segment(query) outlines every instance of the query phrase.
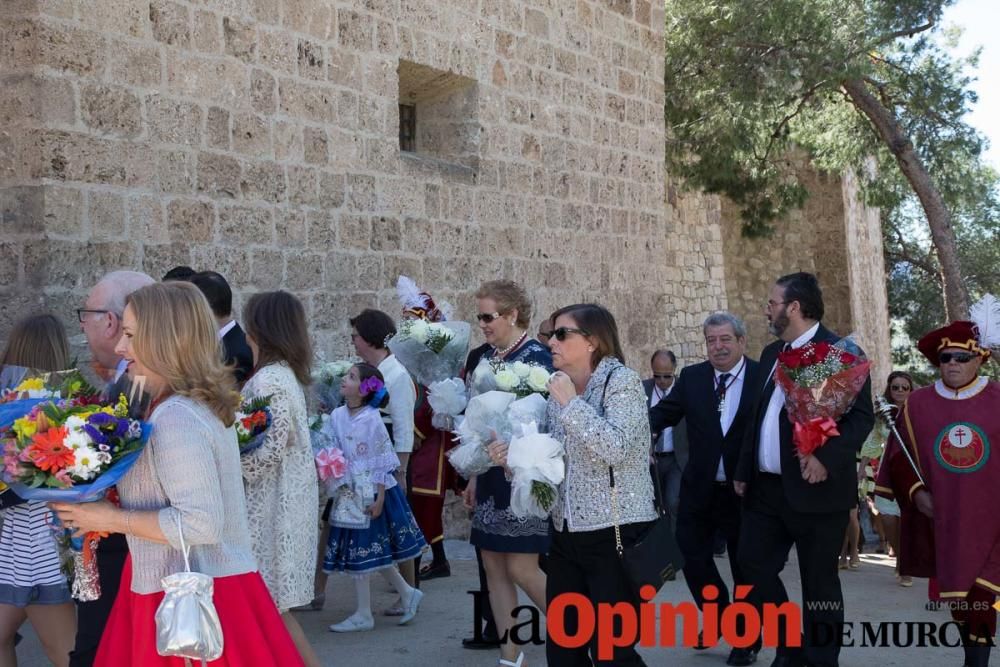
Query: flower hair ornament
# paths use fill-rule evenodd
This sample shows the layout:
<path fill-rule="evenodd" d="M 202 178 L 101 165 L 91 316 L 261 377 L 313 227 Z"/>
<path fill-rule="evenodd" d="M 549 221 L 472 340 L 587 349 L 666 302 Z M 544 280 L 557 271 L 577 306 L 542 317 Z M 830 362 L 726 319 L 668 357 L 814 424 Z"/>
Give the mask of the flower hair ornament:
<path fill-rule="evenodd" d="M 371 395 L 367 405 L 378 408 L 387 393 L 385 386 L 383 381 L 377 377 L 373 376 L 361 382 L 359 386 L 359 391 L 364 395 Z"/>

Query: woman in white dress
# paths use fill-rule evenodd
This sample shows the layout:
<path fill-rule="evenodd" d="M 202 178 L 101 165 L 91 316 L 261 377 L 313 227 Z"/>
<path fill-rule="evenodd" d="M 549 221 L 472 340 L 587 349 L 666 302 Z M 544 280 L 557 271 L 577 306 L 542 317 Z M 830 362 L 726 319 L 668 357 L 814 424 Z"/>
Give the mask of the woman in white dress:
<path fill-rule="evenodd" d="M 305 663 L 310 667 L 321 665 L 290 609 L 312 601 L 314 562 L 318 537 L 318 482 L 308 427 L 306 403 L 303 386 L 309 384 L 312 354 L 304 308 L 297 298 L 287 292 L 278 291 L 254 294 L 244 308 L 243 323 L 254 358 L 254 372 L 242 390 L 243 400 L 269 396 L 272 420 L 259 447 L 243 455 L 242 460 L 252 547 L 262 576 Z"/>

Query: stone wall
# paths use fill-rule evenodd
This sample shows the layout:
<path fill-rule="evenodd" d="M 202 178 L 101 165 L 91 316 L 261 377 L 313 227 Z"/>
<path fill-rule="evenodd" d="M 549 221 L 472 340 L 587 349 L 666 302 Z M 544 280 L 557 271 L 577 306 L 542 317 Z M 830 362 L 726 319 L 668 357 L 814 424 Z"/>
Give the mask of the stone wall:
<path fill-rule="evenodd" d="M 725 250 L 726 289 L 730 310 L 745 320 L 748 331 L 748 353 L 756 359 L 764 346 L 774 339 L 768 333 L 764 309 L 770 288 L 778 276 L 798 271 L 816 273 L 823 291 L 825 311 L 824 324 L 839 334 L 857 333 L 859 341 L 874 363 L 872 374 L 876 388 L 884 384 L 890 357 L 887 305 L 879 216 L 878 211 L 864 206 L 859 197 L 856 178 L 850 173 L 842 177 L 818 172 L 799 158 L 797 168 L 809 195 L 804 206 L 774 224 L 774 234 L 767 238 L 749 239 L 742 236 L 739 209 L 729 200 L 722 200 L 722 231 Z"/>
<path fill-rule="evenodd" d="M 674 195 L 664 208 L 662 8 L 646 0 L 587 1 L 289 0 L 13 0 L 0 5 L 0 76 L 6 94 L 0 102 L 0 339 L 18 313 L 47 307 L 69 320 L 91 284 L 108 269 L 138 268 L 158 277 L 177 263 L 218 270 L 230 279 L 240 297 L 257 290 L 285 288 L 305 302 L 319 350 L 329 358 L 348 353 L 347 317 L 366 306 L 397 312 L 392 286 L 400 272 L 409 275 L 468 318 L 478 282 L 503 275 L 531 289 L 538 319 L 556 307 L 580 300 L 601 300 L 619 316 L 629 358 L 638 366 L 661 344 L 694 345 L 703 314 L 724 304 L 718 230 L 711 226 L 720 213 L 710 197 Z M 401 153 L 398 140 L 399 67 L 401 60 L 475 81 L 473 120 L 478 126 L 478 160 L 453 165 L 432 152 Z"/>

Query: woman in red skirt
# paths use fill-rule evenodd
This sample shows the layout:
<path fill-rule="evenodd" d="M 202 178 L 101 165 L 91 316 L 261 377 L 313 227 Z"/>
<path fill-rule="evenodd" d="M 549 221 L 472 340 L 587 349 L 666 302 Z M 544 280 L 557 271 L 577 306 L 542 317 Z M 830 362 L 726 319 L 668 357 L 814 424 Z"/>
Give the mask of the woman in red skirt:
<path fill-rule="evenodd" d="M 223 631 L 224 653 L 212 666 L 294 667 L 304 665 L 262 580 L 251 551 L 238 446 L 233 424 L 240 400 L 231 372 L 220 361 L 216 324 L 204 296 L 191 283 L 171 282 L 147 286 L 130 295 L 123 316 L 123 336 L 117 348 L 133 378 L 143 377 L 154 404 L 148 417 L 153 426 L 151 437 L 139 459 L 118 485 L 121 508 L 104 501 L 78 505 L 52 504 L 66 526 L 79 532 L 96 531 L 125 533 L 131 555 L 123 573 L 123 581 L 94 662 L 99 667 L 180 667 L 184 660 L 157 654 L 154 614 L 163 596 L 161 578 L 184 569 L 179 531 L 191 549 L 191 569 L 214 577 L 214 601 Z"/>

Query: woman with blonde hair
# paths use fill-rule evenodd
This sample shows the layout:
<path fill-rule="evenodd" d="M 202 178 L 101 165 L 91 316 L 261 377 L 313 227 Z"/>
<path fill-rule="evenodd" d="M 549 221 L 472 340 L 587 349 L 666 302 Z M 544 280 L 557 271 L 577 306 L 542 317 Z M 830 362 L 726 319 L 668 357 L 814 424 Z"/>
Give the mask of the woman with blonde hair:
<path fill-rule="evenodd" d="M 17 630 L 26 620 L 30 620 L 50 661 L 58 667 L 67 666 L 76 631 L 76 614 L 51 526 L 51 512 L 43 502 L 28 501 L 3 510 L 3 526 L 0 535 L 0 664 L 4 667 L 16 665 L 15 645 Z M 55 316 L 44 314 L 25 318 L 15 324 L 0 360 L 0 389 L 14 388 L 30 371 L 47 372 L 66 370 L 70 364 L 68 343 L 64 327 Z"/>
<path fill-rule="evenodd" d="M 135 665 L 172 667 L 181 661 L 157 654 L 154 615 L 163 595 L 161 578 L 184 569 L 180 538 L 190 547 L 191 569 L 214 578 L 214 601 L 223 633 L 224 653 L 213 665 L 228 666 L 304 665 L 258 571 L 251 548 L 238 445 L 233 424 L 240 401 L 232 375 L 222 364 L 216 325 L 204 295 L 190 283 L 172 282 L 146 286 L 129 295 L 122 321 L 123 335 L 115 351 L 124 358 L 131 378 L 143 377 L 152 401 L 148 420 L 153 426 L 150 441 L 134 466 L 118 484 L 121 508 L 104 501 L 79 505 L 53 504 L 63 523 L 80 534 L 89 531 L 125 533 L 131 551 L 122 576 L 127 583 L 118 595 L 94 662 L 99 666 Z"/>

